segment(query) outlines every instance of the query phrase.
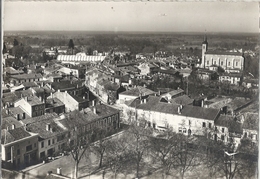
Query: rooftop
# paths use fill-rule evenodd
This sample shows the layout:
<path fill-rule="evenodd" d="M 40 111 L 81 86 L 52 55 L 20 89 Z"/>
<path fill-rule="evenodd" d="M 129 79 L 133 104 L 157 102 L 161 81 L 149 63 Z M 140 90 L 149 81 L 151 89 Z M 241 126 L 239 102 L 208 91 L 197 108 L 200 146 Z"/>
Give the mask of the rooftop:
<path fill-rule="evenodd" d="M 119 94 L 133 96 L 136 96 L 137 97 L 141 95 L 151 95 L 157 93 L 151 90 L 141 86 L 137 86 L 137 87 L 123 92 Z"/>
<path fill-rule="evenodd" d="M 48 99 L 47 99 L 45 104 L 45 108 L 49 108 L 56 107 L 64 105 L 66 105 L 57 98 L 50 98 Z"/>
<path fill-rule="evenodd" d="M 1 144 L 7 144 L 24 138 L 29 137 L 32 135 L 29 132 L 25 131 L 24 127 L 20 127 L 18 128 L 17 128 L 10 130 L 3 129 L 1 132 Z"/>
<path fill-rule="evenodd" d="M 219 51 L 213 50 L 209 50 L 206 52 L 204 53 L 206 54 L 221 55 L 231 55 L 238 56 L 242 56 L 242 53 L 238 52 L 233 52 Z"/>
<path fill-rule="evenodd" d="M 178 113 L 178 108 L 180 105 L 170 103 L 160 102 L 160 97 L 153 96 L 149 96 L 146 101 L 148 102 L 140 104 L 141 103 L 139 98 L 134 100 L 130 105 L 131 107 L 135 107 L 135 105 L 137 109 L 141 109 L 151 111 L 155 111 L 163 113 L 172 114 L 178 115 L 191 117 L 204 119 L 213 120 L 216 118 L 219 113 L 219 109 L 203 108 L 201 107 L 188 105 L 184 106 L 182 110 L 181 109 L 181 114 Z"/>
<path fill-rule="evenodd" d="M 52 87 L 55 91 L 59 89 L 62 90 L 70 89 L 74 89 L 78 87 L 82 87 L 83 85 L 83 81 L 81 80 L 77 81 L 63 80 L 65 81 L 53 82 L 51 86 L 52 86 Z"/>
<path fill-rule="evenodd" d="M 259 121 L 258 123 L 259 118 L 259 114 L 257 113 L 245 113 L 244 116 L 243 128 L 245 129 L 254 130 L 258 131 L 259 125 Z"/>
<path fill-rule="evenodd" d="M 7 126 L 10 130 L 13 124 L 14 126 L 15 124 L 15 128 L 18 128 L 23 126 L 20 122 L 16 121 L 18 120 L 11 116 L 8 117 L 2 118 L 1 125 L 1 129 L 7 129 Z"/>
<path fill-rule="evenodd" d="M 18 79 L 33 79 L 42 78 L 42 75 L 40 74 L 34 73 L 36 74 L 32 73 L 29 73 L 31 74 L 24 74 L 16 75 L 12 75 L 11 78 Z"/>
<path fill-rule="evenodd" d="M 242 134 L 243 133 L 242 124 L 238 122 L 236 122 L 234 116 L 228 115 L 220 115 L 217 119 L 216 121 L 215 119 L 215 125 L 220 126 L 227 127 L 229 130 L 229 132 L 234 133 L 238 133 Z"/>
<path fill-rule="evenodd" d="M 181 95 L 183 96 L 179 96 L 170 100 L 172 103 L 180 104 L 183 105 L 187 105 L 193 103 L 194 99 L 191 99 L 189 96 L 185 95 Z"/>

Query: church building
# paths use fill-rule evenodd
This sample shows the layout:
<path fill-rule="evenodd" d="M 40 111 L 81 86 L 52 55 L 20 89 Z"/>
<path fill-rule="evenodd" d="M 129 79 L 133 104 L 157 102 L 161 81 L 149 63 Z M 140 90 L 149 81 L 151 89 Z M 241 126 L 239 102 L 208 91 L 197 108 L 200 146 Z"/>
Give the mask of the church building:
<path fill-rule="evenodd" d="M 243 53 L 237 52 L 224 52 L 208 50 L 208 46 L 207 37 L 205 37 L 203 42 L 202 45 L 202 58 L 200 67 L 212 70 L 216 70 L 218 66 L 222 67 L 226 72 L 239 72 L 243 71 L 244 67 L 244 58 Z"/>

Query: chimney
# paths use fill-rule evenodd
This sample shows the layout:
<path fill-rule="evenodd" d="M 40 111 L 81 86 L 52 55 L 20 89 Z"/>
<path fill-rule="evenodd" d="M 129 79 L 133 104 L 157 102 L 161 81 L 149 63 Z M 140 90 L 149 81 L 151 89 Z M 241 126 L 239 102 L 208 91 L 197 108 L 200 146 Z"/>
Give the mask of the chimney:
<path fill-rule="evenodd" d="M 144 99 L 144 104 L 148 103 L 147 102 L 147 98 Z"/>
<path fill-rule="evenodd" d="M 12 129 L 15 129 L 15 124 L 12 124 Z"/>
<path fill-rule="evenodd" d="M 96 101 L 92 100 L 92 106 L 95 106 L 95 102 Z"/>
<path fill-rule="evenodd" d="M 96 107 L 93 108 L 93 113 L 96 114 Z"/>
<path fill-rule="evenodd" d="M 28 96 L 24 97 L 25 101 L 28 101 L 28 97 L 26 97 Z"/>
<path fill-rule="evenodd" d="M 10 115 L 8 114 L 10 114 L 10 110 L 8 109 L 6 109 L 6 114 Z"/>
<path fill-rule="evenodd" d="M 204 107 L 204 99 L 202 99 L 201 103 L 201 107 Z"/>
<path fill-rule="evenodd" d="M 8 125 L 6 128 L 6 131 L 10 130 L 9 129 Z"/>
<path fill-rule="evenodd" d="M 179 106 L 178 109 L 178 114 L 181 114 L 181 110 Z"/>
<path fill-rule="evenodd" d="M 180 105 L 180 109 L 182 110 L 183 109 L 183 105 Z"/>
<path fill-rule="evenodd" d="M 83 95 L 83 99 L 85 99 L 85 95 Z"/>
<path fill-rule="evenodd" d="M 50 127 L 51 129 L 50 124 L 51 123 L 47 123 L 46 126 L 46 131 L 50 131 Z"/>

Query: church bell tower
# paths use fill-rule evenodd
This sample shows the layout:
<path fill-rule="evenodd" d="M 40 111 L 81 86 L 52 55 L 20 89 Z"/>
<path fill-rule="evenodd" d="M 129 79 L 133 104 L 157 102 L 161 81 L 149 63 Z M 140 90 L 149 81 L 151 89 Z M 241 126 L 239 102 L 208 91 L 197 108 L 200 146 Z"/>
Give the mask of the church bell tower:
<path fill-rule="evenodd" d="M 208 49 L 207 35 L 206 37 L 205 35 L 204 40 L 202 43 L 202 58 L 200 67 L 203 68 L 205 68 L 205 53 Z"/>

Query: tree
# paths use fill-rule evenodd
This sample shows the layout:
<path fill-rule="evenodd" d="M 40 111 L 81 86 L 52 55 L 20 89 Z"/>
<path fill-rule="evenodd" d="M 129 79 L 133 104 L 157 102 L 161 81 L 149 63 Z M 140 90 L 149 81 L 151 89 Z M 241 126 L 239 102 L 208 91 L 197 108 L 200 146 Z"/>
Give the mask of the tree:
<path fill-rule="evenodd" d="M 75 111 L 71 113 L 70 113 L 68 117 L 67 119 L 66 117 L 66 123 L 69 128 L 69 133 L 68 138 L 69 136 L 68 142 L 64 148 L 65 150 L 69 151 L 71 155 L 74 162 L 74 179 L 77 179 L 78 177 L 78 166 L 84 154 L 87 150 L 90 150 L 91 136 L 85 129 L 84 125 L 81 122 L 83 118 L 84 121 L 84 116 L 79 111 Z"/>
<path fill-rule="evenodd" d="M 69 40 L 68 48 L 71 49 L 72 53 L 73 56 L 74 44 L 74 43 L 72 39 Z"/>
<path fill-rule="evenodd" d="M 90 46 L 88 49 L 87 47 L 87 55 L 93 55 L 93 50 Z"/>
<path fill-rule="evenodd" d="M 107 147 L 108 149 L 108 143 L 111 141 L 107 141 L 109 140 L 104 138 L 107 136 L 107 132 L 105 130 L 101 130 L 101 129 L 97 131 L 97 136 L 98 140 L 92 147 L 92 151 L 98 155 L 99 155 L 99 167 L 100 169 L 103 165 L 103 161 L 104 155 L 106 151 Z"/>
<path fill-rule="evenodd" d="M 149 146 L 150 142 L 149 141 L 149 137 L 151 136 L 152 132 L 150 129 L 146 128 L 147 124 L 148 123 L 144 120 L 139 118 L 138 121 L 139 122 L 132 122 L 129 128 L 126 132 L 128 134 L 128 138 L 127 141 L 132 141 L 130 142 L 129 143 L 129 150 L 131 151 L 132 159 L 134 160 L 136 167 L 136 178 L 139 178 L 140 168 L 145 155 L 148 151 Z"/>
<path fill-rule="evenodd" d="M 14 47 L 19 45 L 19 43 L 17 39 L 14 39 L 13 44 Z"/>
<path fill-rule="evenodd" d="M 129 153 L 128 145 L 126 141 L 124 136 L 120 136 L 120 138 L 118 139 L 113 139 L 109 141 L 106 152 L 106 162 L 110 169 L 113 171 L 114 175 L 114 179 L 116 179 L 118 172 L 123 170 L 126 165 L 131 161 L 131 157 Z"/>
<path fill-rule="evenodd" d="M 163 173 L 163 179 L 165 175 L 165 179 L 166 178 L 173 166 L 174 155 L 174 151 L 176 144 L 176 140 L 175 142 L 176 136 L 177 134 L 172 132 L 172 130 L 171 129 L 167 129 L 160 137 L 156 137 L 156 138 L 153 137 L 150 139 L 151 143 L 151 148 L 152 152 L 151 153 L 154 160 L 159 161 L 160 161 L 160 166 L 162 167 Z"/>
<path fill-rule="evenodd" d="M 178 134 L 175 139 L 177 144 L 174 149 L 174 156 L 173 165 L 179 172 L 182 179 L 186 178 L 185 177 L 185 173 L 190 170 L 201 164 L 203 160 L 202 159 L 203 155 L 202 154 L 198 152 L 200 147 L 198 144 L 194 144 L 191 137 L 184 136 L 183 134 Z"/>

